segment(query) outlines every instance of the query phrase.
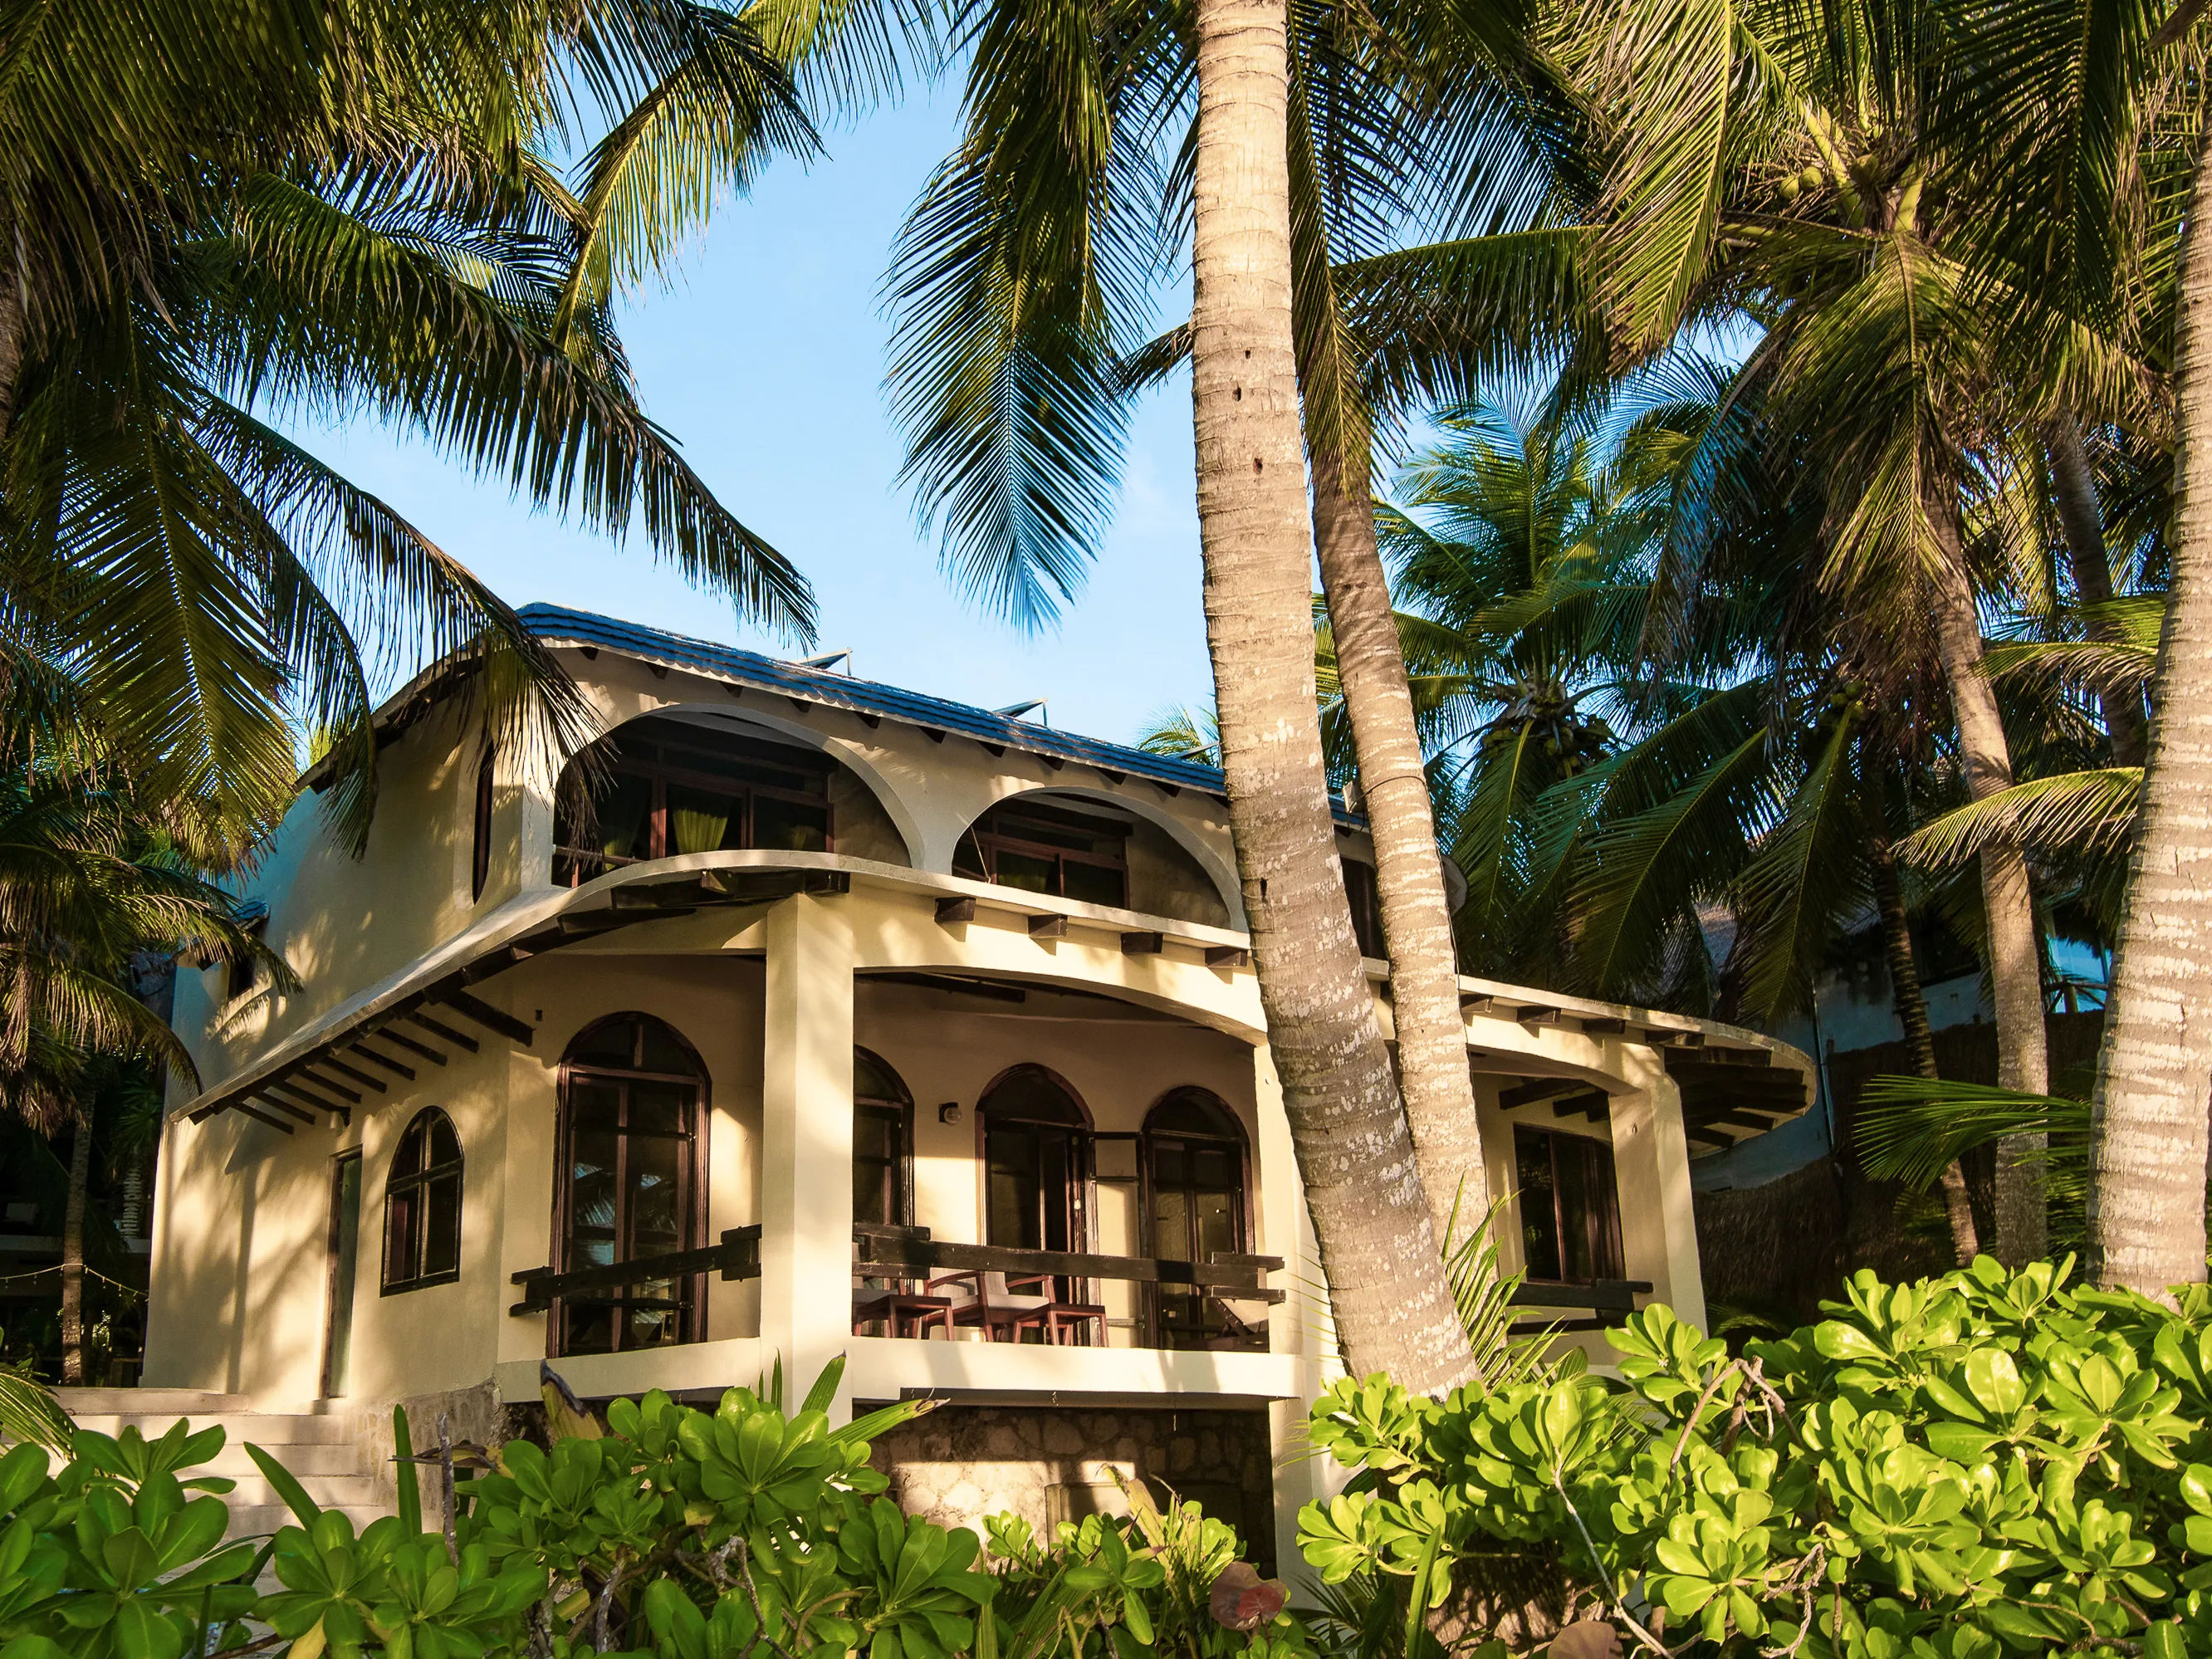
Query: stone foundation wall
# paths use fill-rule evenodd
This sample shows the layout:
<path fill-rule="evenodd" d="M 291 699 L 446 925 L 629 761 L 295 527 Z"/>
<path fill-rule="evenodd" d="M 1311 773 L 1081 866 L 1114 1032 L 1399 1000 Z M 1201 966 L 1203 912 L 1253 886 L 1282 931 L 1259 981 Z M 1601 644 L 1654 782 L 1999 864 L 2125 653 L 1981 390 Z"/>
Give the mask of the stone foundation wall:
<path fill-rule="evenodd" d="M 1206 1513 L 1237 1527 L 1249 1558 L 1267 1576 L 1274 1572 L 1274 1508 L 1267 1419 L 1265 1411 L 1127 1409 L 954 1405 L 944 1407 L 876 1440 L 871 1462 L 890 1480 L 890 1493 L 905 1510 L 948 1527 L 969 1526 L 981 1534 L 984 1517 L 1008 1511 L 1023 1516 L 1045 1537 L 1055 1523 L 1094 1513 L 1127 1513 L 1116 1480 L 1145 1483 L 1158 1503 L 1173 1497 L 1200 1503 Z"/>

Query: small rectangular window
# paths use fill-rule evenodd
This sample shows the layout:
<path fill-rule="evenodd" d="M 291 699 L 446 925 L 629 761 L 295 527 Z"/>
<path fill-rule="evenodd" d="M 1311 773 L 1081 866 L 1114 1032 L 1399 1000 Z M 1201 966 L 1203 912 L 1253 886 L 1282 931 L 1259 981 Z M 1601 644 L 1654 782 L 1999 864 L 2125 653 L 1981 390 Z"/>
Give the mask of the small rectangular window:
<path fill-rule="evenodd" d="M 1583 1283 L 1624 1276 L 1617 1185 L 1611 1146 L 1593 1138 L 1516 1126 L 1515 1151 L 1525 1270 L 1528 1279 L 1540 1282 Z"/>
<path fill-rule="evenodd" d="M 229 960 L 226 973 L 226 1000 L 234 1001 L 249 994 L 258 983 L 258 964 L 252 955 L 242 952 Z M 258 943 L 265 936 L 266 921 L 265 916 L 248 924 L 243 931 Z"/>

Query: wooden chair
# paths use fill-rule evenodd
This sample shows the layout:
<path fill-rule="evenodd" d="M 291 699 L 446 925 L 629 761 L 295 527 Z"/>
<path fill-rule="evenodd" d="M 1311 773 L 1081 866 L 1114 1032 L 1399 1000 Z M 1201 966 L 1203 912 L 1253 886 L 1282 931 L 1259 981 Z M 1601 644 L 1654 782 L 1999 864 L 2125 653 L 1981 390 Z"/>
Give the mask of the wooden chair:
<path fill-rule="evenodd" d="M 884 1325 L 891 1337 L 926 1338 L 933 1327 L 942 1329 L 947 1340 L 951 1340 L 953 1301 L 945 1297 L 914 1291 L 910 1279 L 893 1279 L 857 1281 L 853 1291 L 853 1334 L 865 1335 L 864 1326 Z"/>
<path fill-rule="evenodd" d="M 1055 1304 L 1051 1296 L 1015 1291 L 1013 1285 L 1034 1285 L 1049 1282 L 1046 1275 L 1009 1276 L 1000 1272 L 971 1269 L 932 1278 L 925 1287 L 933 1295 L 942 1290 L 953 1291 L 950 1316 L 952 1327 L 978 1326 L 988 1340 L 1019 1341 L 1023 1330 L 1034 1328 L 1044 1336 L 1048 1310 Z"/>

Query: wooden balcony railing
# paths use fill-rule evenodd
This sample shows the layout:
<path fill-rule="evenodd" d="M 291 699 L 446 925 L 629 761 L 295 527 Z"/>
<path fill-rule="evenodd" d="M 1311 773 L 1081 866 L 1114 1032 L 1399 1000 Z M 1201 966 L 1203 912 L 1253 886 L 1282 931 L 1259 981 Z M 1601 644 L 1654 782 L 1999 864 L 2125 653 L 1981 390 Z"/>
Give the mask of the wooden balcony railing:
<path fill-rule="evenodd" d="M 1207 1262 L 1022 1249 L 936 1240 L 927 1228 L 860 1225 L 854 1226 L 855 1270 L 892 1269 L 908 1275 L 981 1270 L 1020 1277 L 1109 1279 L 1194 1289 L 1222 1300 L 1282 1304 L 1286 1292 L 1264 1285 L 1264 1275 L 1285 1267 L 1280 1257 L 1216 1252 Z"/>
<path fill-rule="evenodd" d="M 934 1240 L 927 1229 L 861 1225 L 854 1228 L 857 1267 L 917 1273 L 982 1270 L 1012 1275 L 1098 1279 L 1195 1288 L 1224 1301 L 1281 1304 L 1286 1293 L 1262 1284 L 1263 1276 L 1285 1266 L 1279 1257 L 1218 1253 L 1207 1262 L 1037 1250 Z M 641 1284 L 676 1280 L 713 1271 L 727 1282 L 759 1277 L 761 1228 L 752 1225 L 726 1231 L 718 1244 L 562 1272 L 548 1267 L 517 1272 L 511 1279 L 525 1294 L 508 1311 L 518 1316 L 544 1312 L 555 1302 Z"/>
<path fill-rule="evenodd" d="M 512 1274 L 511 1282 L 524 1289 L 524 1299 L 510 1306 L 510 1316 L 520 1316 L 545 1312 L 556 1300 L 592 1300 L 652 1307 L 679 1305 L 672 1300 L 595 1296 L 592 1293 L 621 1290 L 635 1284 L 678 1280 L 714 1271 L 726 1281 L 757 1278 L 761 1272 L 760 1226 L 750 1225 L 726 1231 L 717 1244 L 564 1272 L 546 1266 Z"/>

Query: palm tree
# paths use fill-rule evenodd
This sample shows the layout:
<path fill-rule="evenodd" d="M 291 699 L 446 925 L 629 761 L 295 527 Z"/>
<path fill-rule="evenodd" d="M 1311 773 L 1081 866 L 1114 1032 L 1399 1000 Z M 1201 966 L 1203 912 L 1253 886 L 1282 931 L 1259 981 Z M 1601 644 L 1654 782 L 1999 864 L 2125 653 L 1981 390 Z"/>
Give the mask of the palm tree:
<path fill-rule="evenodd" d="M 767 155 L 812 144 L 790 73 L 833 41 L 842 12 L 753 21 L 692 0 L 599 0 L 550 12 L 429 3 L 392 9 L 257 0 L 216 30 L 190 8 L 156 8 L 127 27 L 82 8 L 46 13 L 9 37 L 10 71 L 0 93 L 0 241 L 9 251 L 0 319 L 0 649 L 69 661 L 146 788 L 218 802 L 234 848 L 290 800 L 297 722 L 332 733 L 331 805 L 362 834 L 373 793 L 372 698 L 357 630 L 470 659 L 459 678 L 491 731 L 523 748 L 567 749 L 589 732 L 580 697 L 499 599 L 398 514 L 278 434 L 271 416 L 371 414 L 411 429 L 542 506 L 574 514 L 618 538 L 635 526 L 690 578 L 729 593 L 744 614 L 803 637 L 813 615 L 804 579 L 717 501 L 641 407 L 608 309 L 621 284 L 653 270 L 723 183 L 741 183 Z M 564 145 L 583 152 L 574 195 L 546 156 Z"/>
<path fill-rule="evenodd" d="M 1615 319 L 1632 343 L 1656 344 L 1685 320 L 1747 312 L 1764 330 L 1743 376 L 1765 382 L 1775 424 L 1802 442 L 1805 474 L 1826 490 L 1824 591 L 1857 617 L 1865 639 L 1940 662 L 1966 784 L 1975 799 L 1999 794 L 2014 781 L 2011 744 L 1984 664 L 1976 572 L 1970 567 L 1964 501 L 1979 477 L 2007 468 L 2057 404 L 2097 420 L 2142 418 L 2150 377 L 2121 318 L 2067 315 L 2057 290 L 1971 259 L 1978 228 L 2008 191 L 2002 152 L 2030 112 L 1962 120 L 1945 76 L 1966 72 L 1961 33 L 1990 62 L 2008 41 L 1986 17 L 1893 34 L 1871 9 L 1848 4 L 1809 29 L 1792 6 L 1757 4 L 1725 14 L 1642 6 L 1618 14 L 1579 56 L 1614 155 L 1600 262 Z M 2045 1088 L 2040 941 L 2028 866 L 2019 846 L 1995 837 L 1978 857 L 2003 1085 L 2032 1094 Z M 2039 1254 L 2044 1238 L 2031 1141 L 2001 1148 L 1998 1250 L 2010 1261 Z"/>
<path fill-rule="evenodd" d="M 225 957 L 257 960 L 266 989 L 296 988 L 290 969 L 236 921 L 229 896 L 199 876 L 186 847 L 205 840 L 216 813 L 159 802 L 152 813 L 141 805 L 124 765 L 86 744 L 81 708 L 56 721 L 54 707 L 19 698 L 0 734 L 0 982 L 7 988 L 0 1024 L 0 1111 L 45 1135 L 67 1129 L 71 1136 L 62 1268 L 63 1382 L 84 1381 L 82 1322 L 86 1205 L 93 1142 L 91 1101 L 123 1061 L 141 1057 L 197 1079 L 191 1055 L 161 1018 L 132 994 L 129 975 L 135 957 L 191 949 Z"/>
<path fill-rule="evenodd" d="M 2212 1036 L 2189 1017 L 2212 981 L 2212 892 L 2204 876 L 2212 840 L 2198 809 L 2212 754 L 2192 733 L 2212 673 L 2204 660 L 2212 625 L 2212 508 L 2201 485 L 2212 441 L 2212 257 L 2196 232 L 2212 202 L 2212 145 L 2202 102 L 2205 60 L 2202 0 L 2057 6 L 2033 40 L 1964 6 L 1952 18 L 1962 72 L 1953 74 L 1949 137 L 1981 143 L 1990 155 L 1990 186 L 1965 252 L 1992 289 L 2033 294 L 2077 336 L 2131 327 L 2172 374 L 2172 403 L 2130 424 L 2140 436 L 2172 444 L 2172 495 L 2163 532 L 2172 586 L 2142 758 L 2141 799 L 2092 1112 L 2087 1243 L 2090 1270 L 2103 1281 L 2157 1294 L 2205 1277 L 2206 1077 L 2212 1074 Z M 2096 562 L 2083 513 L 2085 565 Z"/>
<path fill-rule="evenodd" d="M 971 5 L 956 13 L 954 39 L 970 52 L 966 139 L 931 183 L 903 234 L 892 285 L 900 325 L 889 379 L 911 443 L 907 474 L 946 532 L 946 560 L 958 580 L 1018 620 L 1035 624 L 1072 590 L 1109 507 L 1127 386 L 1121 362 L 1187 210 L 1195 287 L 1189 332 L 1206 603 L 1224 773 L 1271 1041 L 1340 1325 L 1353 1364 L 1425 1389 L 1462 1374 L 1469 1357 L 1441 1270 L 1436 1224 L 1343 902 L 1316 706 L 1307 572 L 1311 541 L 1296 319 L 1290 17 L 1280 0 L 1203 0 L 1188 17 L 1123 4 L 1063 27 L 1027 8 Z"/>
<path fill-rule="evenodd" d="M 2167 538 L 2172 573 L 2145 762 L 2136 843 L 2106 1006 L 2106 1030 L 2092 1108 L 2092 1176 L 2087 1201 L 2090 1270 L 2102 1281 L 2158 1294 L 2205 1278 L 2206 1078 L 2212 1073 L 2212 1036 L 2190 1017 L 2212 984 L 2212 842 L 2201 805 L 2212 782 L 2212 744 L 2197 728 L 2212 697 L 2212 251 L 2202 233 L 2204 214 L 2212 210 L 2212 126 L 2198 143 L 2179 257 L 2173 340 L 2176 456 L 2172 514 Z M 2168 25 L 2186 26 L 2196 9 L 2185 4 Z"/>

